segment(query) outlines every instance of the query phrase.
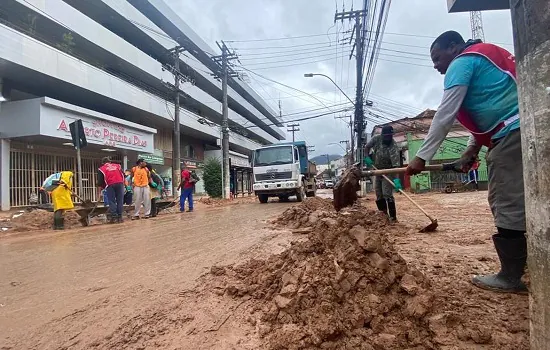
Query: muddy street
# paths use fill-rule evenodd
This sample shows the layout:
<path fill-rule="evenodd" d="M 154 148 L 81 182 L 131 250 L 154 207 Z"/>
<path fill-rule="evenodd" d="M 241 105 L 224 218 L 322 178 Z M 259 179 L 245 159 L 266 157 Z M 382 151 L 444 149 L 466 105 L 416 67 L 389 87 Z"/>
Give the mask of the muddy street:
<path fill-rule="evenodd" d="M 417 231 L 430 221 L 402 196 L 397 196 L 399 225 L 388 226 L 376 212 L 372 194 L 360 200 L 360 213 L 335 214 L 329 201 L 330 191 L 321 191 L 319 198 L 309 199 L 304 204 L 271 202 L 265 206 L 248 200 L 236 205 L 202 207 L 194 213 L 164 215 L 156 219 L 128 222 L 123 225 L 101 225 L 58 233 L 51 231 L 9 236 L 0 239 L 0 261 L 3 279 L 0 288 L 0 326 L 2 330 L 0 348 L 21 349 L 231 349 L 287 348 L 293 342 L 316 342 L 319 338 L 308 336 L 312 329 L 332 340 L 325 343 L 327 349 L 354 348 L 372 340 L 375 349 L 404 349 L 416 344 L 418 349 L 478 349 L 521 350 L 528 348 L 528 296 L 500 294 L 478 289 L 468 282 L 473 274 L 494 271 L 499 264 L 490 239 L 494 227 L 484 192 L 412 195 L 440 224 L 436 232 L 422 234 Z M 314 307 L 320 302 L 305 298 L 304 305 L 277 311 L 282 302 L 292 303 L 294 293 L 311 288 L 320 288 L 310 295 L 334 302 L 334 297 L 322 296 L 334 289 L 331 280 L 336 272 L 359 266 L 362 254 L 350 255 L 348 233 L 361 219 L 367 235 L 383 241 L 380 254 L 390 256 L 394 277 L 390 278 L 365 265 L 353 272 L 371 280 L 369 296 L 346 286 L 347 299 L 356 298 L 359 302 L 346 305 L 352 311 L 376 301 L 371 310 L 394 310 L 380 314 L 369 326 L 350 321 L 339 302 L 321 312 Z M 326 244 L 339 240 L 344 246 L 351 261 L 335 263 L 334 256 L 342 253 L 311 254 L 319 247 L 309 241 L 318 228 L 322 234 L 316 239 L 327 239 Z M 317 269 L 299 287 L 281 289 L 281 274 L 302 268 L 307 260 Z M 343 327 L 357 327 L 352 333 L 332 339 L 329 319 Z M 304 332 L 296 326 L 311 323 L 310 328 Z M 301 317 L 302 321 L 294 324 L 288 322 Z M 334 313 L 323 318 L 328 309 Z M 311 349 L 316 345 L 295 348 Z M 285 297 L 273 293 L 279 290 Z"/>
<path fill-rule="evenodd" d="M 280 239 L 264 228 L 266 219 L 278 214 L 293 203 L 274 203 L 266 205 L 252 203 L 216 208 L 206 208 L 190 213 L 167 215 L 148 220 L 128 221 L 121 225 L 103 225 L 60 232 L 36 232 L 20 236 L 6 237 L 0 240 L 0 263 L 3 281 L 0 285 L 0 346 L 14 346 L 21 349 L 34 344 L 21 344 L 23 334 L 35 333 L 40 341 L 33 343 L 40 348 L 56 347 L 64 342 L 56 343 L 53 334 L 40 336 L 40 326 L 52 331 L 58 321 L 69 315 L 76 313 L 89 315 L 80 318 L 80 327 L 85 327 L 88 321 L 107 332 L 111 326 L 115 328 L 126 318 L 138 313 L 141 309 L 192 286 L 196 278 L 209 269 L 212 265 L 238 261 L 241 255 L 247 251 L 249 257 L 257 253 L 253 248 L 263 241 Z M 101 311 L 96 311 L 99 304 Z"/>

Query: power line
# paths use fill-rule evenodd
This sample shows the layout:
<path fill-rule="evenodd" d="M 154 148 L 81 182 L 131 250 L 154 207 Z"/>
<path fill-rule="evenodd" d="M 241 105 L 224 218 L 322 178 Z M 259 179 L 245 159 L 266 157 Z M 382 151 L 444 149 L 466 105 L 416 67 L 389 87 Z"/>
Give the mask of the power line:
<path fill-rule="evenodd" d="M 241 61 L 263 60 L 273 58 L 288 57 L 292 57 L 306 55 L 312 55 L 311 57 L 295 58 L 298 59 L 317 58 L 334 54 L 334 47 L 330 48 L 326 48 L 319 50 L 304 50 L 286 51 L 282 51 L 281 54 L 274 54 L 277 52 L 270 52 L 266 55 L 259 53 L 242 55 Z M 399 50 L 392 49 L 386 48 L 381 47 L 380 50 L 385 51 L 405 54 L 413 56 L 417 56 L 431 60 L 430 55 L 415 52 Z M 249 56 L 255 56 L 250 58 Z M 323 54 L 325 55 L 318 55 Z"/>
<path fill-rule="evenodd" d="M 270 41 L 285 40 L 289 40 L 305 38 L 318 37 L 322 36 L 337 35 L 337 31 L 332 33 L 315 34 L 307 35 L 295 36 L 291 36 L 276 38 L 255 39 L 243 40 L 226 40 L 226 42 L 234 43 L 241 42 L 259 42 Z"/>
<path fill-rule="evenodd" d="M 308 120 L 315 119 L 326 116 L 335 114 L 336 113 L 346 112 L 354 108 L 346 108 L 316 115 L 305 117 L 289 120 L 284 121 L 287 123 L 294 122 L 298 122 Z M 253 125 L 255 126 L 250 126 L 245 129 L 248 129 L 257 127 L 259 126 Z M 277 125 L 275 124 L 267 124 L 267 126 Z"/>
<path fill-rule="evenodd" d="M 242 43 L 253 42 L 279 41 L 284 40 L 290 40 L 297 39 L 314 37 L 327 36 L 327 32 L 323 34 L 318 34 L 299 36 L 289 36 L 277 38 L 256 39 L 246 40 L 238 40 L 226 41 L 231 42 L 237 43 L 238 42 Z M 385 34 L 399 36 L 420 38 L 435 39 L 438 37 L 436 36 L 419 34 L 405 33 L 389 32 L 385 32 Z M 510 43 L 495 42 L 491 42 L 495 44 L 510 46 L 514 46 Z M 336 32 L 329 34 L 336 35 Z M 370 30 L 366 32 L 371 32 Z"/>
<path fill-rule="evenodd" d="M 305 65 L 313 63 L 325 62 L 337 59 L 334 57 L 331 58 L 311 61 L 292 64 L 272 66 L 253 68 L 256 70 L 263 70 L 281 68 L 296 66 Z M 403 64 L 407 65 L 416 66 L 422 67 L 433 68 L 433 65 L 413 63 L 412 62 L 408 62 L 398 61 L 390 59 L 378 59 L 381 61 L 395 63 Z M 244 69 L 243 65 L 238 68 Z"/>
<path fill-rule="evenodd" d="M 264 50 L 288 48 L 293 50 L 274 51 L 268 52 L 264 52 L 248 53 L 247 56 L 256 55 L 262 55 L 276 53 L 283 53 L 304 51 L 308 51 L 314 49 L 329 49 L 340 46 L 346 46 L 350 43 L 340 43 L 336 45 L 325 42 L 320 42 L 318 43 L 305 43 L 296 45 L 286 46 L 257 47 L 236 47 L 233 49 L 240 51 L 251 51 Z M 419 48 L 424 50 L 428 50 L 430 45 L 415 45 L 403 43 L 398 43 L 385 41 L 381 40 L 382 44 L 401 46 L 406 47 Z M 293 49 L 299 47 L 304 47 L 306 46 L 315 46 L 317 47 L 307 48 L 300 50 Z"/>
<path fill-rule="evenodd" d="M 266 77 L 260 74 L 245 67 L 240 66 L 240 68 L 257 76 L 263 79 L 274 83 L 283 86 L 292 90 L 297 91 L 304 94 L 309 96 L 321 103 L 323 106 L 330 110 L 330 108 L 324 103 L 315 96 L 304 91 L 293 87 L 288 85 Z"/>

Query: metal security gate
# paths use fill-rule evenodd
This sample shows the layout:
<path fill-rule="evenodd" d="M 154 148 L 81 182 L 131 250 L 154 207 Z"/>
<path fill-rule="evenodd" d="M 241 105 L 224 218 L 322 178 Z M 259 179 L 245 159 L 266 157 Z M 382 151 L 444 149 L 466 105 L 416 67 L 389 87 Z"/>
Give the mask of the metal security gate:
<path fill-rule="evenodd" d="M 76 156 L 63 154 L 64 152 L 58 149 L 53 148 L 49 150 L 45 147 L 41 147 L 40 151 L 15 148 L 12 143 L 12 148 L 10 154 L 10 205 L 13 207 L 30 206 L 29 198 L 32 193 L 37 194 L 40 187 L 45 179 L 52 174 L 63 171 L 71 171 L 74 173 L 73 184 L 73 191 L 83 198 L 98 201 L 97 174 L 97 170 L 100 165 L 102 155 L 86 154 L 82 154 L 83 190 L 83 194 L 78 193 L 78 180 Z M 120 156 L 113 155 L 112 159 L 120 159 Z"/>

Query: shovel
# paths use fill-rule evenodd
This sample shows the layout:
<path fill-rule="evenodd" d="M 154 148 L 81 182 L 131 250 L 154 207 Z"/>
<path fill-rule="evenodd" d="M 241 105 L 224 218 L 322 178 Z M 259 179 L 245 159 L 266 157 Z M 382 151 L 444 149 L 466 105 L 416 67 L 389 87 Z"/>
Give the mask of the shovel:
<path fill-rule="evenodd" d="M 335 186 L 333 190 L 333 203 L 336 210 L 338 211 L 345 207 L 350 206 L 357 200 L 357 192 L 360 188 L 360 182 L 361 178 L 365 178 L 373 176 L 389 175 L 396 174 L 401 174 L 405 173 L 407 168 L 398 168 L 375 170 L 361 171 L 358 167 L 354 166 L 353 168 L 347 170 Z M 460 168 L 458 168 L 456 164 L 439 164 L 437 165 L 427 165 L 425 168 L 426 171 L 451 171 L 462 172 Z"/>
<path fill-rule="evenodd" d="M 431 216 L 415 201 L 406 193 L 401 189 L 397 189 L 393 181 L 384 174 L 380 174 L 383 178 L 395 188 L 402 194 L 412 203 L 426 216 L 430 219 L 431 223 L 419 231 L 419 232 L 423 233 L 428 232 L 433 232 L 437 229 L 438 225 L 438 221 Z M 375 168 L 375 171 L 379 171 L 379 170 Z M 443 166 L 442 168 L 438 170 L 443 170 Z M 387 169 L 390 170 L 395 170 L 393 169 Z"/>

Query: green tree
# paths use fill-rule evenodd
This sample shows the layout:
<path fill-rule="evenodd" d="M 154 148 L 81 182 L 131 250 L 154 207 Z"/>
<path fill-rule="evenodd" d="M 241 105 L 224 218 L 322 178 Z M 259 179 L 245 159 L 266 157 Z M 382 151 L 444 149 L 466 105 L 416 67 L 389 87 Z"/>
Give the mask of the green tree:
<path fill-rule="evenodd" d="M 216 158 L 207 158 L 204 165 L 203 175 L 204 187 L 206 192 L 210 197 L 217 198 L 222 198 L 222 165 L 220 161 Z"/>
<path fill-rule="evenodd" d="M 72 33 L 68 32 L 69 33 L 64 33 L 62 37 L 62 42 L 57 44 L 57 48 L 67 53 L 71 54 L 72 52 L 73 47 L 76 45 L 74 41 L 74 37 L 73 37 Z"/>

